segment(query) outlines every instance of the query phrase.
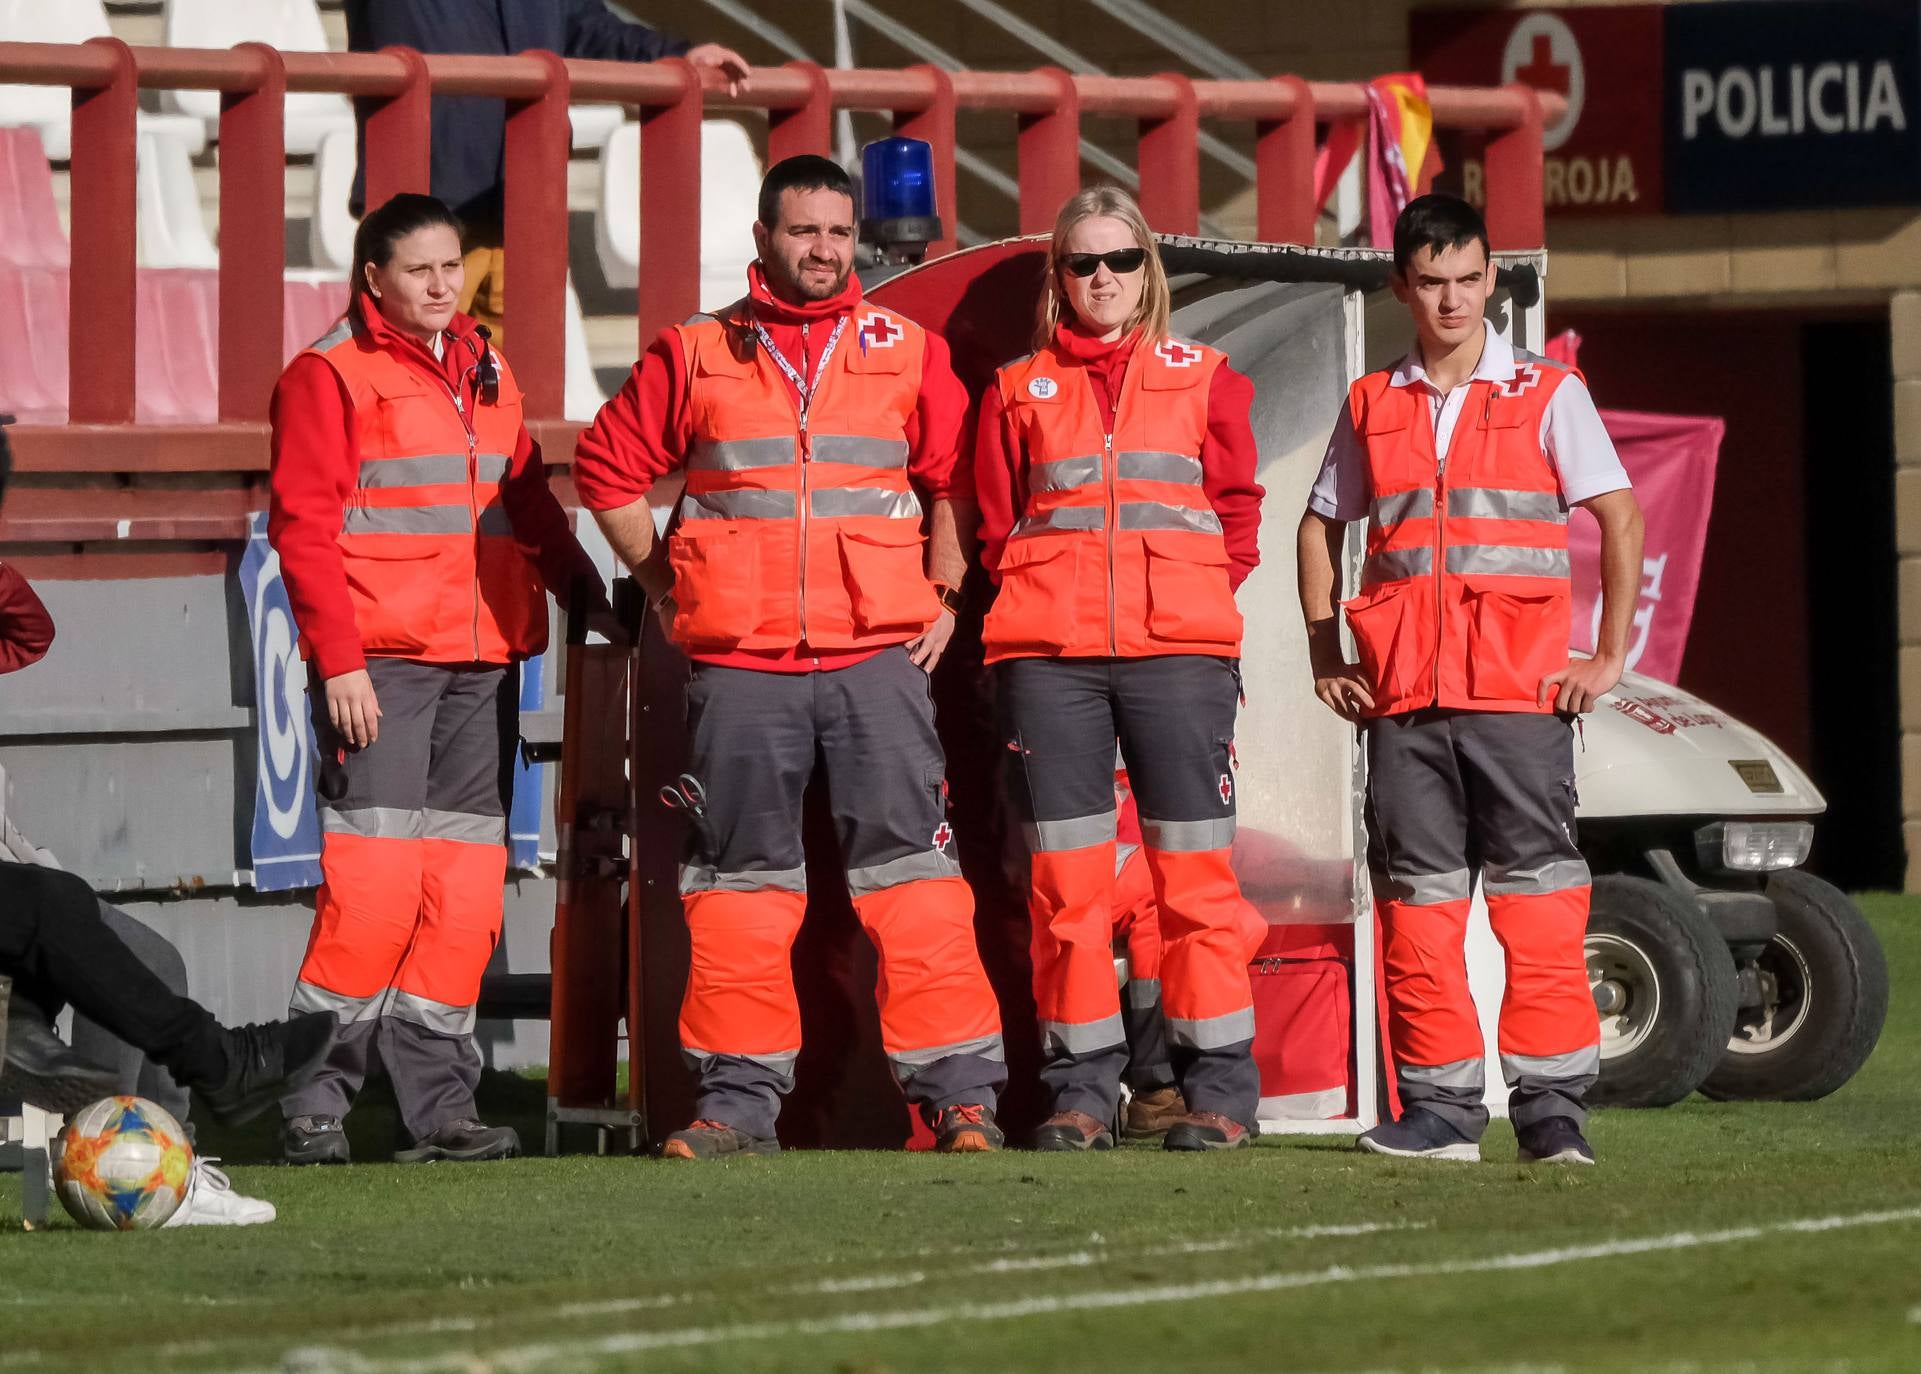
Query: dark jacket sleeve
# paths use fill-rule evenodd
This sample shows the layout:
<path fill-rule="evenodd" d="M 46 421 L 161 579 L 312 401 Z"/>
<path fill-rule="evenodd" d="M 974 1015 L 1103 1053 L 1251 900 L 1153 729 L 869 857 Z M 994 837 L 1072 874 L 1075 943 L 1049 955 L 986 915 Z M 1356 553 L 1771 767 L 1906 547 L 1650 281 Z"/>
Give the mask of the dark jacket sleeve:
<path fill-rule="evenodd" d="M 692 46 L 689 42 L 637 23 L 627 22 L 608 12 L 598 0 L 561 0 L 566 25 L 564 57 L 645 62 L 683 54 Z"/>

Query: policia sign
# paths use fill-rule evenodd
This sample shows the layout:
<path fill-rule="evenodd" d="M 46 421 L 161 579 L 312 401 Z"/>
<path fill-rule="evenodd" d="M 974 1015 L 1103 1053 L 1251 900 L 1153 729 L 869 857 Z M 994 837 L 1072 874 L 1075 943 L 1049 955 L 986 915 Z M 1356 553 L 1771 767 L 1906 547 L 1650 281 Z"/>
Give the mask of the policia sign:
<path fill-rule="evenodd" d="M 1917 93 L 1921 88 L 1921 6 L 1914 3 L 1772 3 L 1768 0 L 1737 0 L 1727 3 L 1672 6 L 1665 11 L 1665 145 L 1667 208 L 1674 213 L 1921 202 L 1921 134 Z"/>
<path fill-rule="evenodd" d="M 1921 0 L 1721 0 L 1715 3 L 1508 10 L 1416 10 L 1409 19 L 1412 60 L 1431 83 L 1486 85 L 1520 81 L 1563 96 L 1567 113 L 1545 128 L 1544 196 L 1550 214 L 1640 215 L 1921 203 Z M 1443 142 L 1443 153 L 1469 200 L 1481 199 L 1479 146 L 1456 137 Z"/>

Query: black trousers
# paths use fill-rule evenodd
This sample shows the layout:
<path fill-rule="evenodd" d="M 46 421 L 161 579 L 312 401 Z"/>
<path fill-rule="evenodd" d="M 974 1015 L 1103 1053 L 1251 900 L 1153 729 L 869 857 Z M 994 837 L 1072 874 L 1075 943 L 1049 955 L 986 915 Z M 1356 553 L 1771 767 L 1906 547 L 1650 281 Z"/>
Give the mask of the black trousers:
<path fill-rule="evenodd" d="M 0 862 L 0 971 L 13 978 L 13 997 L 33 1003 L 51 1019 L 65 1004 L 138 1049 L 189 1086 L 211 1086 L 221 1081 L 228 1067 L 218 1022 L 204 1007 L 179 994 L 152 972 L 104 921 L 99 900 L 83 880 L 71 874 L 35 865 Z"/>

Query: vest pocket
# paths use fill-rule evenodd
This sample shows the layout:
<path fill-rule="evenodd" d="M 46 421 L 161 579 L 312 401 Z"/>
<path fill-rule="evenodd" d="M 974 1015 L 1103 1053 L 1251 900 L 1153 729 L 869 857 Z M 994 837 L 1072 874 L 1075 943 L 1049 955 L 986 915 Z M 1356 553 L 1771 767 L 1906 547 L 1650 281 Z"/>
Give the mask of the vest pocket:
<path fill-rule="evenodd" d="M 442 608 L 451 569 L 443 571 L 441 541 L 435 538 L 411 536 L 384 536 L 382 542 L 358 541 L 353 549 L 342 548 L 343 568 L 362 645 L 365 650 L 405 656 L 429 653 L 430 642 L 449 621 Z M 389 541 L 407 541 L 399 547 Z M 459 584 L 469 585 L 464 575 Z"/>
<path fill-rule="evenodd" d="M 1467 584 L 1467 679 L 1469 695 L 1476 700 L 1537 701 L 1541 678 L 1568 666 L 1569 596 L 1558 593 L 1522 593 L 1470 580 Z"/>
<path fill-rule="evenodd" d="M 1228 555 L 1217 539 L 1210 536 L 1148 533 L 1141 538 L 1145 553 L 1148 601 L 1146 626 L 1152 638 L 1173 643 L 1204 644 L 1239 644 L 1244 623 L 1232 596 L 1227 577 Z"/>
<path fill-rule="evenodd" d="M 886 519 L 855 525 L 842 522 L 837 529 L 844 584 L 848 594 L 854 631 L 864 634 L 907 632 L 917 634 L 927 629 L 938 613 L 939 603 L 924 572 L 923 538 L 918 520 Z"/>
<path fill-rule="evenodd" d="M 1415 587 L 1432 587 L 1432 578 L 1388 583 L 1341 604 L 1356 643 L 1361 668 L 1373 691 L 1377 708 L 1389 707 L 1410 697 L 1430 695 L 1438 632 L 1430 602 L 1415 593 Z"/>
<path fill-rule="evenodd" d="M 691 520 L 681 523 L 669 540 L 669 561 L 674 572 L 675 638 L 687 647 L 732 647 L 759 629 L 762 616 L 761 576 L 758 543 L 737 522 L 720 520 Z"/>
<path fill-rule="evenodd" d="M 995 653 L 1032 654 L 1055 654 L 1073 642 L 1080 535 L 1039 535 L 1015 539 L 1006 545 L 999 564 L 1000 587 L 983 626 L 983 643 Z"/>

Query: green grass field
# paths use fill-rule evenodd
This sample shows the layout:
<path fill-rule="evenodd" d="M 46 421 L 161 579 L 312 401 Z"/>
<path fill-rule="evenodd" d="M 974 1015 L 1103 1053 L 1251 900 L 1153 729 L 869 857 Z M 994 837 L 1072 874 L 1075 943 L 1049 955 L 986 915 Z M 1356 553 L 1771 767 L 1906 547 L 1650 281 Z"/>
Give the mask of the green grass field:
<path fill-rule="evenodd" d="M 1921 998 L 1921 899 L 1865 899 L 1887 948 L 1896 995 L 1880 1050 L 1853 1084 L 1818 1104 L 1725 1105 L 1697 1099 L 1664 1111 L 1598 1113 L 1591 1132 L 1604 1162 L 1598 1170 L 1525 1170 L 1511 1163 L 1512 1135 L 1496 1122 L 1482 1166 L 1401 1163 L 1357 1156 L 1335 1139 L 1278 1139 L 1232 1157 L 1172 1157 L 1144 1148 L 1080 1157 L 804 1153 L 706 1166 L 583 1157 L 463 1168 L 235 1169 L 238 1186 L 279 1204 L 279 1223 L 246 1231 L 0 1233 L 0 1370 L 298 1371 L 302 1374 L 472 1374 L 618 1370 L 841 1371 L 1150 1369 L 1744 1371 L 1921 1369 Z M 0 1190 L 0 1226 L 17 1219 L 17 1193 Z"/>

